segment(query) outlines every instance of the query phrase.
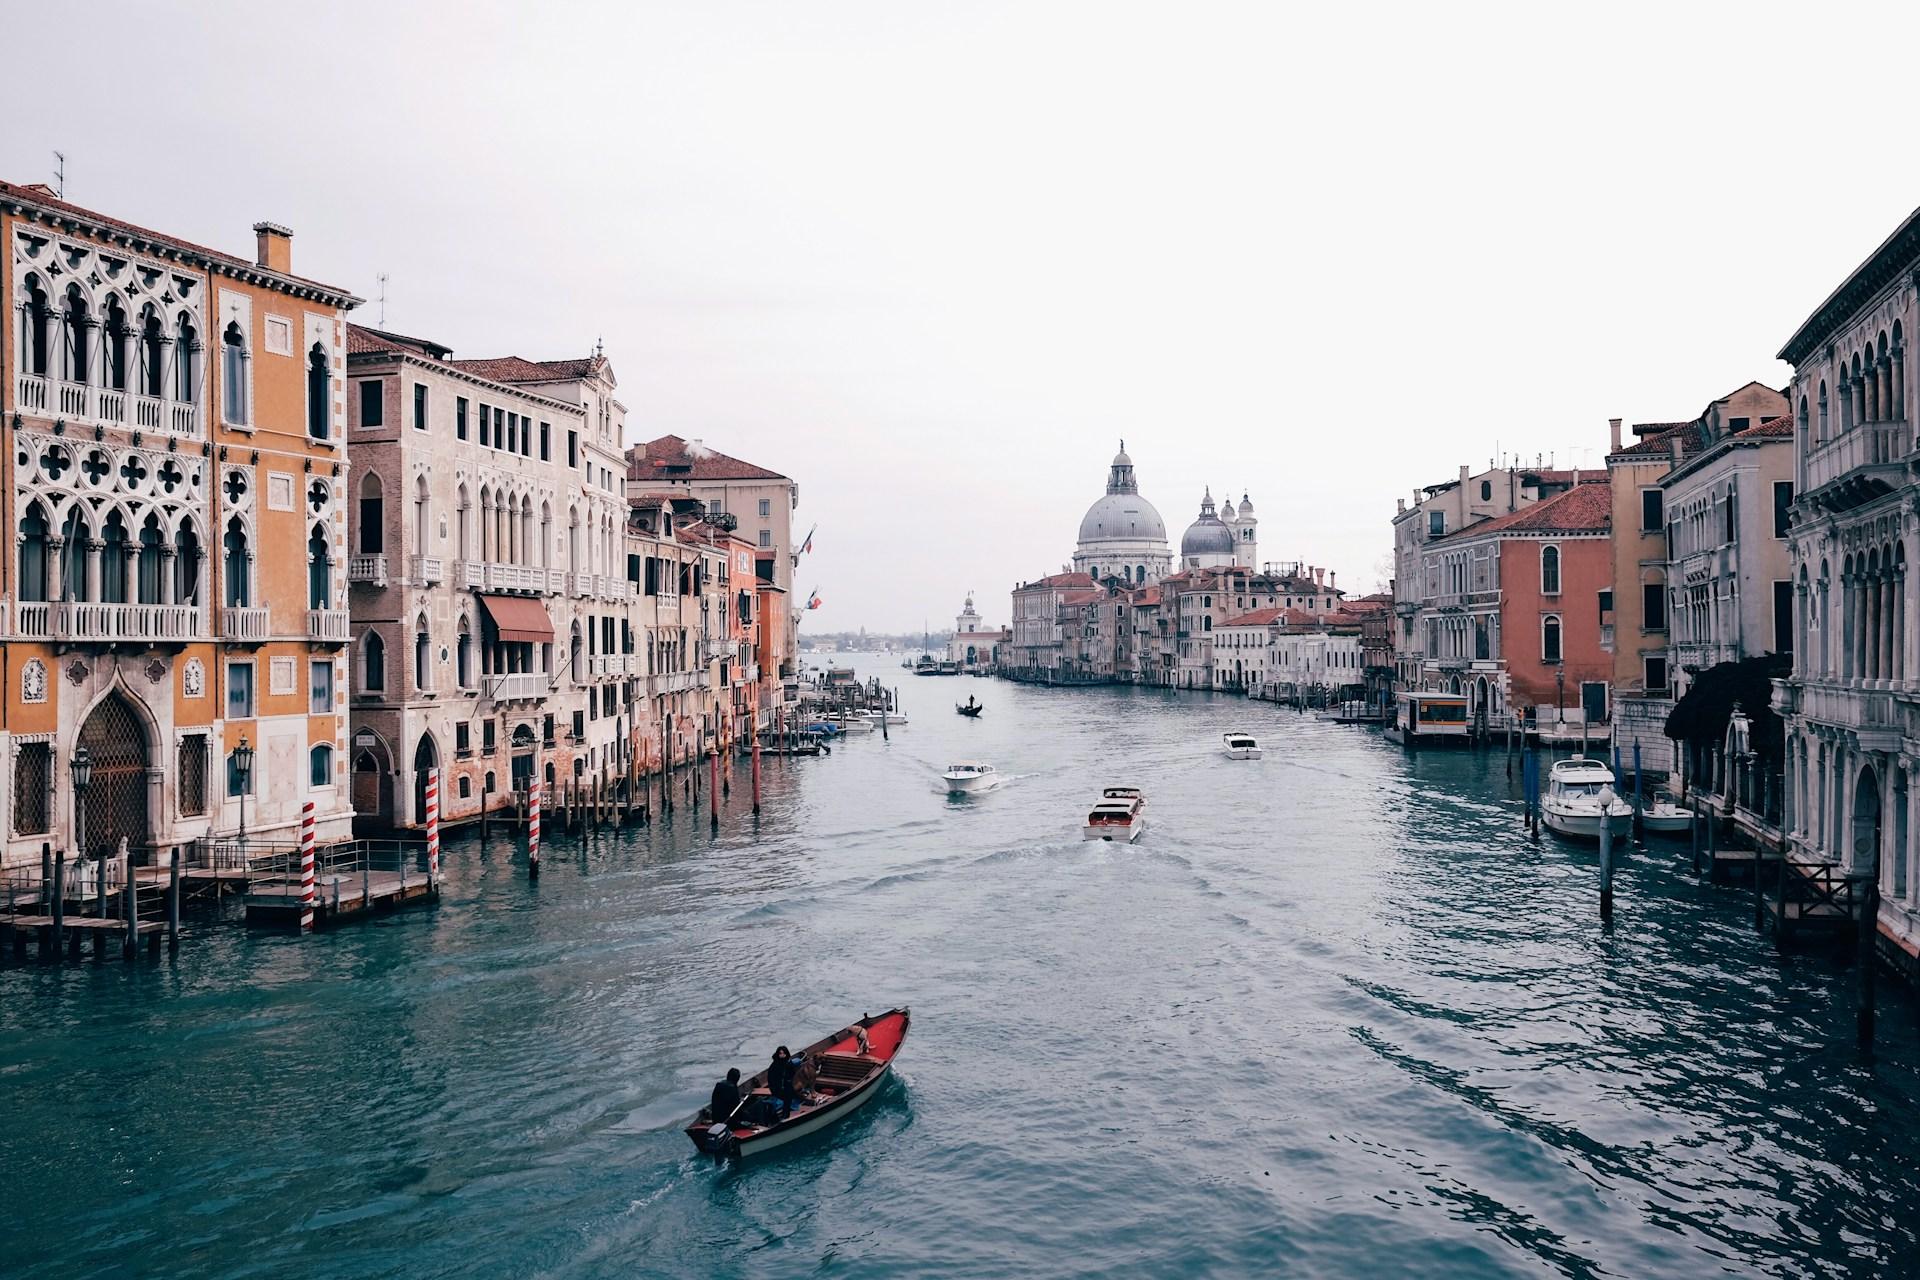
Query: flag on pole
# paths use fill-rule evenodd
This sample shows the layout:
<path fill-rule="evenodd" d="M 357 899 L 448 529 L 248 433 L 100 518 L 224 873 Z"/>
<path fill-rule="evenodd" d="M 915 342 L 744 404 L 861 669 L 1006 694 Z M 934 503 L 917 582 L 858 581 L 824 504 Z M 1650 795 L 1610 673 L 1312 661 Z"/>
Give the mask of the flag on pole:
<path fill-rule="evenodd" d="M 811 552 L 814 532 L 817 531 L 817 524 L 811 528 L 803 541 L 798 553 L 803 555 Z"/>
<path fill-rule="evenodd" d="M 810 611 L 818 609 L 822 602 L 816 587 L 809 595 L 805 608 Z"/>

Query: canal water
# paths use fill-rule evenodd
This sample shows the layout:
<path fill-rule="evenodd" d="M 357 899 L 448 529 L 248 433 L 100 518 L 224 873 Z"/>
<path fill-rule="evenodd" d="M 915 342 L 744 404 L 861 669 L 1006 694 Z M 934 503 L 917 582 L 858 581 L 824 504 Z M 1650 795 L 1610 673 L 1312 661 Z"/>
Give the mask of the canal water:
<path fill-rule="evenodd" d="M 764 816 L 751 820 L 742 769 L 715 838 L 704 815 L 550 848 L 538 886 L 509 842 L 451 841 L 443 902 L 301 940 L 219 925 L 188 940 L 175 961 L 0 967 L 0 1274 L 227 1276 L 1630 1276 L 1914 1274 L 1920 1255 L 1920 1027 L 1897 987 L 1883 1005 L 1878 1053 L 1853 1049 L 1850 974 L 1826 957 L 1781 957 L 1752 931 L 1746 893 L 1695 884 L 1683 845 L 1661 845 L 1626 860 L 1614 927 L 1599 926 L 1594 852 L 1520 837 L 1516 788 L 1497 754 L 1405 754 L 1376 735 L 1237 700 L 1156 691 L 1035 689 L 976 679 L 921 679 L 872 658 L 861 669 L 899 682 L 911 724 L 813 759 L 768 763 Z M 697 1158 L 679 1129 L 719 1074 L 898 1002 L 912 1004 L 914 1027 L 885 1094 L 838 1130 L 740 1169 Z M 1152 827 L 1136 847 L 1081 843 L 1077 821 L 1101 783 L 1144 786 Z M 992 761 L 1008 780 L 997 792 L 949 801 L 934 775 L 962 757 Z M 1218 733 L 1239 726 L 1259 733 L 1264 761 L 1224 760 Z M 988 703 L 977 723 L 951 712 L 968 693 Z"/>

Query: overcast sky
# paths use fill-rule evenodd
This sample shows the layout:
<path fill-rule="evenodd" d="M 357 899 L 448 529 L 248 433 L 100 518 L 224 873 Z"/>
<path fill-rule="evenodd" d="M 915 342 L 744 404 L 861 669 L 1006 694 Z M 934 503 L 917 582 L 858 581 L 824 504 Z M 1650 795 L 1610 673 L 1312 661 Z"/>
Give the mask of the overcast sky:
<path fill-rule="evenodd" d="M 1785 380 L 1773 354 L 1810 310 L 1920 201 L 1920 183 L 1902 160 L 1912 10 L 1815 16 L 1803 6 L 1361 6 L 875 3 L 422 5 L 89 5 L 80 61 L 54 33 L 8 65 L 0 176 L 46 181 L 55 147 L 68 153 L 68 197 L 92 208 L 244 254 L 256 219 L 292 225 L 295 270 L 374 298 L 387 273 L 387 327 L 439 339 L 463 355 L 580 355 L 604 335 L 635 440 L 673 431 L 796 477 L 802 527 L 821 527 L 797 584 L 826 598 L 814 629 L 942 626 L 973 587 L 990 622 L 1005 621 L 1011 583 L 1061 567 L 1122 435 L 1176 543 L 1206 483 L 1255 497 L 1264 559 L 1308 559 L 1366 590 L 1386 556 L 1395 497 L 1505 451 L 1598 465 L 1610 418 L 1680 419 L 1747 379 Z M 49 11 L 8 2 L 10 27 Z"/>

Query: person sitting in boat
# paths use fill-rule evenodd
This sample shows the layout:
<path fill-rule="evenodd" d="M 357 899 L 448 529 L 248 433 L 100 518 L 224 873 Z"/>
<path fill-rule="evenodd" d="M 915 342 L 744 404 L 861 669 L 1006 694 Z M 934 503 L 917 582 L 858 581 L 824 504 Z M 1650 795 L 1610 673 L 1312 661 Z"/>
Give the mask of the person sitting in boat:
<path fill-rule="evenodd" d="M 767 1086 L 772 1099 L 778 1105 L 782 1115 L 790 1114 L 798 1104 L 798 1091 L 795 1065 L 787 1045 L 781 1045 L 776 1048 L 767 1073 Z"/>
<path fill-rule="evenodd" d="M 739 1108 L 742 1098 L 739 1082 L 741 1073 L 738 1068 L 730 1068 L 725 1079 L 717 1082 L 713 1089 L 709 1110 L 714 1123 L 726 1123 Z"/>

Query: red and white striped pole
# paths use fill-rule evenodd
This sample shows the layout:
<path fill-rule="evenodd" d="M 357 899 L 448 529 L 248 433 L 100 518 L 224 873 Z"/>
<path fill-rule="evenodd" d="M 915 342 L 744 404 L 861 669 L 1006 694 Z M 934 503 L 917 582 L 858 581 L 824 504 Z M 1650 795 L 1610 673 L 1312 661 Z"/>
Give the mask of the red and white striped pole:
<path fill-rule="evenodd" d="M 315 865 L 315 802 L 303 802 L 300 831 L 301 871 L 301 907 L 300 928 L 302 932 L 311 931 L 314 925 L 316 884 Z"/>
<path fill-rule="evenodd" d="M 541 800 L 544 787 L 543 779 L 536 773 L 529 783 L 530 798 L 529 805 L 528 845 L 529 880 L 538 880 L 540 867 L 541 819 Z"/>
<path fill-rule="evenodd" d="M 440 864 L 439 823 L 438 768 L 429 769 L 426 784 L 426 832 L 428 869 L 430 886 L 437 885 Z"/>

